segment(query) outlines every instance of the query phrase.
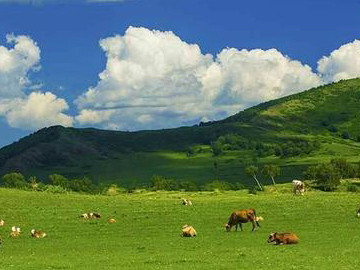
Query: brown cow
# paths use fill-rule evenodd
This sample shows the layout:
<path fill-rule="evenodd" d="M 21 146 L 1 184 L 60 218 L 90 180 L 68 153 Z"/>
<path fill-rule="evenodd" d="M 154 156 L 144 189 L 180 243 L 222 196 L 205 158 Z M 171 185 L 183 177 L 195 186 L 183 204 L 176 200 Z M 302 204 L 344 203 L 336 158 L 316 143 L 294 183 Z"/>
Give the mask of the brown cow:
<path fill-rule="evenodd" d="M 243 210 L 239 210 L 232 213 L 227 224 L 225 224 L 226 230 L 229 232 L 233 226 L 236 226 L 236 232 L 239 224 L 241 231 L 243 231 L 242 227 L 242 223 L 246 223 L 251 222 L 253 226 L 252 231 L 256 231 L 256 224 L 259 228 L 260 226 L 258 222 L 260 219 L 256 217 L 256 210 L 254 209 L 241 209 Z"/>
<path fill-rule="evenodd" d="M 299 242 L 299 238 L 293 233 L 271 233 L 268 239 L 267 243 L 275 242 L 276 245 L 292 244 L 296 244 Z"/>

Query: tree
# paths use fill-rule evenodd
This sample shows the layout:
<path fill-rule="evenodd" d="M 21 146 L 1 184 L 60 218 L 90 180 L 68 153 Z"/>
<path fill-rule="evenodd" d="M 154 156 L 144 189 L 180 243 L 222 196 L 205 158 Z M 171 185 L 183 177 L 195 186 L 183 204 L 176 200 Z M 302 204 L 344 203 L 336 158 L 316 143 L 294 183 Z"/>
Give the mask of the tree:
<path fill-rule="evenodd" d="M 315 168 L 317 169 L 317 173 L 315 181 L 318 187 L 325 191 L 334 191 L 340 184 L 341 175 L 338 169 L 337 169 L 331 164 L 320 164 Z"/>
<path fill-rule="evenodd" d="M 245 168 L 245 173 L 249 175 L 254 179 L 260 190 L 263 190 L 262 186 L 261 186 L 259 181 L 258 180 L 256 175 L 258 172 L 258 167 L 257 167 L 253 165 L 249 166 Z"/>
<path fill-rule="evenodd" d="M 49 178 L 52 185 L 56 186 L 60 186 L 64 188 L 68 188 L 68 182 L 69 182 L 67 178 L 59 174 L 51 174 L 53 175 L 49 175 Z"/>
<path fill-rule="evenodd" d="M 7 174 L 2 177 L 3 183 L 3 184 L 5 187 L 14 188 L 23 188 L 27 186 L 27 183 L 24 176 L 20 173 L 11 173 Z"/>
<path fill-rule="evenodd" d="M 266 177 L 270 177 L 271 178 L 274 185 L 276 184 L 274 178 L 278 176 L 280 173 L 280 167 L 276 165 L 268 164 L 267 164 L 263 167 L 262 172 Z"/>

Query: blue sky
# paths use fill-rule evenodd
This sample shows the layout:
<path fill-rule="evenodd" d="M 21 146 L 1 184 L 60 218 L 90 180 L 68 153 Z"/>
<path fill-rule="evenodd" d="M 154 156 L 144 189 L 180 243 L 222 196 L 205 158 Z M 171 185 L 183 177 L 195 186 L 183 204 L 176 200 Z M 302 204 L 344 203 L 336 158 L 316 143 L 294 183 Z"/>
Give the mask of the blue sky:
<path fill-rule="evenodd" d="M 346 50 L 358 57 L 357 44 L 351 42 L 360 38 L 360 1 L 354 1 L 243 1 L 232 0 L 224 1 L 198 0 L 141 0 L 88 2 L 84 1 L 0 1 L 0 45 L 10 50 L 18 40 L 6 44 L 6 34 L 24 35 L 31 39 L 40 51 L 40 55 L 21 75 L 30 81 L 21 86 L 16 100 L 7 93 L 8 81 L 2 82 L 0 73 L 0 104 L 0 146 L 13 142 L 37 129 L 50 124 L 65 123 L 69 126 L 106 128 L 121 130 L 130 130 L 171 127 L 195 123 L 201 120 L 212 120 L 221 118 L 254 104 L 341 78 L 357 77 L 358 67 L 348 66 L 341 70 L 344 53 L 331 54 L 342 46 L 348 44 Z M 283 65 L 277 72 L 285 78 L 282 82 L 275 81 L 271 84 L 261 82 L 261 77 L 248 78 L 256 71 L 262 72 L 267 69 L 270 57 L 275 66 Z M 33 108 L 29 100 L 35 102 L 49 102 L 50 106 L 59 106 L 56 112 L 39 112 L 29 117 Z M 113 45 L 123 43 L 118 39 L 109 39 L 102 49 L 98 41 L 116 36 L 127 39 L 126 48 L 118 55 Z M 289 74 L 284 74 L 284 69 L 294 70 L 294 78 L 288 81 Z M 140 46 L 147 53 L 137 58 L 135 53 Z M 318 61 L 324 56 L 328 57 L 319 71 Z M 14 106 L 29 106 L 27 111 L 14 110 Z M 157 63 L 157 59 L 166 59 L 158 65 L 147 63 L 147 59 Z M 34 93 L 51 93 L 47 97 L 30 95 Z M 115 72 L 105 64 L 116 62 Z M 136 71 L 127 71 L 127 64 L 136 67 Z M 106 71 L 105 78 L 99 79 L 99 73 Z M 182 63 L 182 59 L 189 54 L 191 59 Z M 134 76 L 154 70 L 151 74 L 147 73 L 140 78 Z M 196 44 L 200 51 L 196 51 L 190 44 Z M 91 86 L 97 93 L 88 93 Z M 201 106 L 191 106 L 188 104 L 198 104 L 201 99 Z M 183 45 L 182 51 L 173 52 Z M 54 122 L 44 118 L 47 114 Z M 258 82 L 255 86 L 248 80 Z M 289 60 L 300 61 L 299 65 Z M 5 111 L 1 116 L 1 105 Z M 313 70 L 306 70 L 305 64 Z M 248 51 L 240 53 L 242 48 Z M 211 54 L 212 60 L 205 54 Z M 1 95 L 1 87 L 5 94 Z M 273 48 L 277 51 L 267 51 Z M 0 68 L 2 59 L 0 53 Z"/>

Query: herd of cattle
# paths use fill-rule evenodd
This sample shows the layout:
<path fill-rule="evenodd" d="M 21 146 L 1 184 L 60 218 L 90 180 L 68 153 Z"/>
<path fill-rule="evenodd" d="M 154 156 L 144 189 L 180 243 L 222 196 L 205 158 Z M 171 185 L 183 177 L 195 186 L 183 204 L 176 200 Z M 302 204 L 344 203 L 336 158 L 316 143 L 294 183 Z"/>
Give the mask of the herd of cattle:
<path fill-rule="evenodd" d="M 231 214 L 228 221 L 225 225 L 226 231 L 229 233 L 234 225 L 237 232 L 239 226 L 241 231 L 243 231 L 242 224 L 251 222 L 252 226 L 252 231 L 256 231 L 256 227 L 260 227 L 259 221 L 265 220 L 260 216 L 256 216 L 256 209 L 240 209 L 242 210 L 235 211 Z M 279 233 L 275 232 L 270 234 L 268 240 L 268 244 L 273 242 L 277 245 L 290 244 L 296 244 L 300 241 L 296 234 L 292 233 Z M 305 185 L 302 181 L 298 180 L 292 180 L 292 190 L 294 195 L 304 195 L 305 191 Z M 194 227 L 186 224 L 182 228 L 181 237 L 196 237 L 197 233 Z M 80 214 L 80 218 L 86 220 L 93 219 L 97 219 L 101 218 L 101 214 L 94 212 Z M 47 236 L 45 232 L 35 229 L 30 230 L 30 236 L 33 238 L 43 238 Z M 11 228 L 10 237 L 15 238 L 20 236 L 20 228 L 14 226 Z M 192 202 L 188 199 L 182 199 L 181 204 L 185 206 L 193 206 Z M 0 227 L 3 227 L 5 225 L 5 221 L 0 218 Z M 113 218 L 108 219 L 108 223 L 116 223 L 116 220 Z M 360 208 L 357 211 L 357 215 L 360 219 Z M 0 245 L 2 242 L 1 235 L 0 237 Z"/>
<path fill-rule="evenodd" d="M 251 222 L 252 226 L 252 231 L 256 231 L 256 227 L 260 227 L 259 221 L 265 220 L 260 216 L 256 216 L 256 209 L 240 209 L 242 210 L 235 211 L 231 214 L 228 221 L 225 225 L 226 231 L 230 232 L 231 228 L 235 226 L 236 232 L 240 226 L 241 231 L 243 231 L 242 224 Z M 268 244 L 273 242 L 277 245 L 292 244 L 296 244 L 300 241 L 297 235 L 293 233 L 271 233 L 268 239 Z M 293 180 L 292 185 L 293 195 L 304 195 L 305 191 L 305 185 L 303 181 L 297 180 Z M 186 237 L 196 237 L 196 231 L 193 227 L 186 224 L 183 227 L 182 231 L 181 236 Z M 182 204 L 186 206 L 192 206 L 192 202 L 187 199 L 182 199 Z M 360 217 L 360 208 L 357 213 L 358 217 Z"/>

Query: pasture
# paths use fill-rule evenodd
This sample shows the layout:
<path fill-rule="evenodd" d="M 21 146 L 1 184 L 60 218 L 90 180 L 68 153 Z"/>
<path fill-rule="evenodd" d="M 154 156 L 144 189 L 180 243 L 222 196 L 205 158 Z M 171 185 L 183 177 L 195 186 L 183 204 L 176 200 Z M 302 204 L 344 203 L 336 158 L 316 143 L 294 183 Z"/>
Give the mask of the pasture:
<path fill-rule="evenodd" d="M 0 248 L 1 269 L 241 269 L 357 269 L 360 262 L 360 220 L 355 217 L 356 211 L 360 203 L 359 195 L 343 192 L 324 193 L 312 191 L 302 197 L 292 195 L 290 184 L 279 185 L 277 190 L 250 195 L 245 191 L 183 193 L 179 192 L 152 192 L 106 196 L 67 194 L 58 195 L 41 192 L 31 192 L 8 189 L 0 189 L 0 218 L 5 219 L 5 226 L 0 228 L 0 234 L 4 242 Z M 233 210 L 254 207 L 258 215 L 265 218 L 257 232 L 251 232 L 251 224 L 244 224 L 244 232 L 226 232 L 223 226 Z M 268 235 L 274 231 L 281 232 L 292 231 L 300 237 L 300 244 L 291 246 L 274 246 L 266 242 Z M 198 234 L 197 238 L 180 238 L 181 228 L 185 223 L 194 226 Z M 78 217 L 82 212 L 97 211 L 102 214 L 102 219 L 84 221 Z M 29 232 L 33 228 L 45 231 L 49 236 L 42 239 L 32 239 Z M 13 239 L 9 238 L 11 226 L 20 226 L 22 233 L 20 237 Z M 182 206 L 179 201 L 182 197 L 192 199 L 193 207 Z M 112 224 L 107 223 L 108 218 L 115 218 L 118 223 Z"/>

